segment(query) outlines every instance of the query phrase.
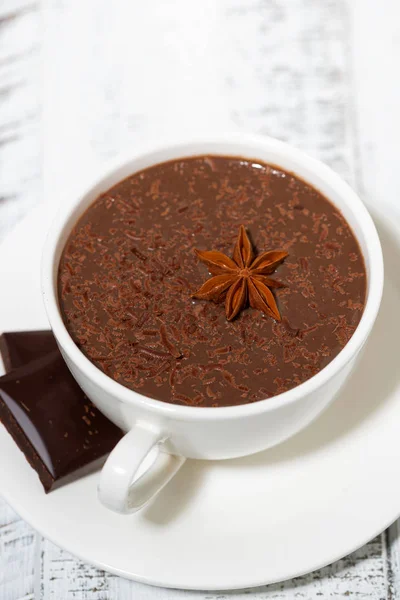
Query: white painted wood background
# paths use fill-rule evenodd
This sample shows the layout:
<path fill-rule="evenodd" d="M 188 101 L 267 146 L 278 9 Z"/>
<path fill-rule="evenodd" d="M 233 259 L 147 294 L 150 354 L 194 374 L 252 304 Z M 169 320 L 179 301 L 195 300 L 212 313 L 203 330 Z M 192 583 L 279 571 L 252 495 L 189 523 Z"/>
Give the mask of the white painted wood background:
<path fill-rule="evenodd" d="M 0 0 L 0 240 L 38 202 L 47 202 L 52 209 L 63 200 L 90 174 L 99 170 L 108 158 L 150 140 L 198 131 L 247 130 L 272 135 L 291 142 L 327 162 L 372 202 L 389 203 L 400 210 L 399 150 L 400 128 L 400 5 L 399 0 L 150 0 L 144 3 L 124 0 Z M 108 599 L 135 600 L 246 598 L 270 599 L 369 598 L 379 600 L 400 600 L 400 537 L 398 524 L 350 556 L 318 572 L 289 582 L 240 593 L 192 593 L 152 588 L 123 580 L 81 563 L 35 533 L 5 503 L 0 501 L 0 600 L 104 600 Z"/>

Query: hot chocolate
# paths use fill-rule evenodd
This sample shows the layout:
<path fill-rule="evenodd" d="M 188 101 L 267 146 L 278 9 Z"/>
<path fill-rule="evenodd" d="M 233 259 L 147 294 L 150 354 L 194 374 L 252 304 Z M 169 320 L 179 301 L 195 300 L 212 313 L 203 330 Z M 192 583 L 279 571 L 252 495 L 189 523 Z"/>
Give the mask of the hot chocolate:
<path fill-rule="evenodd" d="M 245 404 L 274 396 L 304 382 L 328 364 L 347 343 L 360 320 L 365 303 L 366 271 L 358 243 L 344 217 L 321 193 L 291 173 L 274 166 L 236 157 L 198 156 L 155 165 L 124 180 L 100 196 L 81 217 L 67 241 L 59 266 L 59 300 L 65 324 L 78 347 L 96 366 L 118 382 L 149 397 L 171 403 L 205 407 Z"/>

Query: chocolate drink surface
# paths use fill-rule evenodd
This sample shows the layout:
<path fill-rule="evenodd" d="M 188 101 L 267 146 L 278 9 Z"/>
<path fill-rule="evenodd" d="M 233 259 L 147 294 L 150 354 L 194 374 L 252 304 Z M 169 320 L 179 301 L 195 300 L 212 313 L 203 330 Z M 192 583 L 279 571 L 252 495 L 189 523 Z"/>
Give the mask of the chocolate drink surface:
<path fill-rule="evenodd" d="M 77 222 L 62 253 L 58 279 L 60 304 L 64 322 L 77 346 L 96 366 L 119 383 L 149 397 L 175 404 L 204 407 L 246 404 L 274 396 L 304 382 L 328 364 L 348 342 L 362 316 L 366 291 L 366 270 L 356 238 L 342 215 L 321 193 L 297 177 L 274 166 L 236 157 L 198 156 L 160 164 L 128 177 L 100 196 Z"/>

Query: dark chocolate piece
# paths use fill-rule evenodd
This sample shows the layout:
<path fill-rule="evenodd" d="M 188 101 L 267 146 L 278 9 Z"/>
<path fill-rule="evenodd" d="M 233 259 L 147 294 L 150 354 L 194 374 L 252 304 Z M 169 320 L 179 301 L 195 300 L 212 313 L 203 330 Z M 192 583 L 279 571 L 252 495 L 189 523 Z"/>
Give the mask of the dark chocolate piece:
<path fill-rule="evenodd" d="M 59 270 L 59 298 L 65 324 L 78 347 L 99 368 L 116 381 L 147 396 L 168 402 L 193 406 L 221 406 L 245 404 L 270 397 L 295 387 L 317 373 L 335 357 L 350 339 L 360 320 L 365 305 L 366 273 L 363 258 L 355 236 L 341 213 L 317 190 L 293 174 L 273 166 L 235 157 L 200 156 L 175 160 L 150 167 L 125 179 L 100 196 L 82 216 L 73 230 L 62 254 Z M 199 261 L 193 249 L 204 251 L 216 250 L 230 256 L 241 224 L 247 229 L 256 257 L 269 250 L 285 250 L 289 255 L 272 276 L 286 286 L 273 292 L 282 321 L 278 322 L 253 308 L 247 308 L 228 323 L 223 304 L 190 298 L 209 277 L 208 267 Z"/>
<path fill-rule="evenodd" d="M 122 432 L 99 411 L 86 397 L 70 373 L 58 349 L 40 356 L 40 349 L 37 358 L 19 366 L 0 378 L 0 419 L 7 429 L 31 465 L 37 472 L 46 492 L 99 468 L 107 455 L 122 437 Z M 20 356 L 13 345 L 14 334 L 2 335 L 2 348 L 6 347 L 8 359 L 4 361 L 13 367 L 20 362 Z M 21 332 L 18 336 L 18 348 L 23 348 L 25 359 L 35 355 L 35 347 L 38 348 L 34 333 L 29 333 L 24 340 Z M 41 349 L 50 347 L 55 344 L 52 332 L 40 332 L 37 340 Z"/>
<path fill-rule="evenodd" d="M 33 331 L 27 332 L 7 332 L 0 335 L 0 353 L 6 374 L 13 369 L 26 364 L 32 360 L 34 360 L 50 352 L 57 350 L 57 344 L 53 334 L 49 331 Z"/>

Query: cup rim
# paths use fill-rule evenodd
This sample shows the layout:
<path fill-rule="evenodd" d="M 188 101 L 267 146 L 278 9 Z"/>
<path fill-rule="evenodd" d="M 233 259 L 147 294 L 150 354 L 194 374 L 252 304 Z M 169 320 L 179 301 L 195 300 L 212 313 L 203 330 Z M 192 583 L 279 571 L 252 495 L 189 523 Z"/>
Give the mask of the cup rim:
<path fill-rule="evenodd" d="M 366 341 L 377 315 L 382 297 L 384 276 L 383 258 L 381 246 L 377 231 L 368 210 L 353 189 L 327 165 L 286 143 L 271 137 L 254 134 L 229 133 L 222 135 L 197 136 L 192 139 L 172 141 L 168 143 L 147 146 L 134 153 L 116 159 L 78 195 L 76 200 L 58 211 L 49 229 L 43 249 L 41 281 L 43 299 L 51 328 L 59 344 L 66 355 L 83 373 L 88 379 L 93 381 L 107 393 L 125 403 L 137 406 L 162 416 L 186 421 L 193 420 L 207 420 L 211 421 L 240 418 L 271 411 L 281 406 L 292 404 L 321 387 L 339 372 L 357 353 Z M 181 157 L 197 155 L 193 148 L 210 145 L 209 154 L 213 153 L 212 146 L 231 144 L 236 148 L 224 155 L 241 156 L 241 147 L 254 146 L 255 155 L 248 158 L 256 158 L 257 149 L 274 151 L 301 164 L 301 168 L 316 174 L 327 183 L 351 206 L 358 224 L 364 235 L 366 248 L 364 258 L 368 255 L 370 270 L 367 285 L 367 299 L 361 319 L 351 338 L 334 359 L 308 380 L 287 391 L 266 399 L 247 404 L 218 407 L 197 407 L 172 404 L 145 396 L 118 383 L 93 364 L 81 351 L 74 342 L 65 325 L 58 306 L 57 291 L 54 280 L 55 258 L 59 240 L 78 207 L 95 188 L 118 171 L 141 159 L 151 159 L 152 155 L 162 152 L 182 153 Z M 151 165 L 164 161 L 150 160 Z M 308 181 L 300 172 L 298 176 Z M 192 148 L 191 154 L 187 152 L 188 147 Z M 202 150 L 198 155 L 208 152 Z M 132 173 L 136 172 L 133 165 Z M 279 166 L 278 158 L 275 164 Z"/>

